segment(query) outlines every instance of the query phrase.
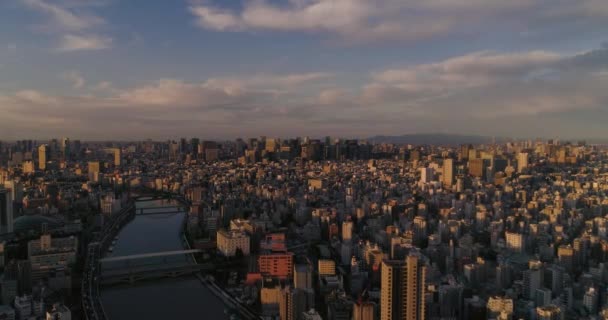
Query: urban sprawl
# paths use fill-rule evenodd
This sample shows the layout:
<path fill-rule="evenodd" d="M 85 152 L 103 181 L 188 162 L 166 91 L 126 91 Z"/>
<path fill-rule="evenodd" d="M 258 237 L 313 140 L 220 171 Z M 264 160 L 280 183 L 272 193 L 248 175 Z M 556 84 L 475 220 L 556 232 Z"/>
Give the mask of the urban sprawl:
<path fill-rule="evenodd" d="M 96 292 L 103 289 L 106 280 L 97 260 L 112 253 L 100 244 L 108 232 L 118 232 L 126 213 L 133 212 L 136 197 L 160 198 L 184 208 L 183 234 L 194 263 L 214 268 L 190 268 L 208 286 L 220 288 L 214 291 L 230 300 L 238 318 L 298 320 L 319 319 L 387 320 L 458 319 L 608 319 L 608 150 L 600 145 L 589 145 L 582 141 L 535 140 L 453 146 L 397 144 L 326 138 L 279 139 L 263 137 L 220 142 L 186 138 L 178 141 L 90 142 L 66 139 L 0 142 L 0 319 L 105 319 Z"/>

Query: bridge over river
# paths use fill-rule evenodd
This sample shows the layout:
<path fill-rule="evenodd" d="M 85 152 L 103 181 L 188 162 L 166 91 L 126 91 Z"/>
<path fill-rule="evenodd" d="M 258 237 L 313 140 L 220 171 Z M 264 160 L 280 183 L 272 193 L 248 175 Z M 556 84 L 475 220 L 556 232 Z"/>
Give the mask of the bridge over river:
<path fill-rule="evenodd" d="M 188 319 L 201 314 L 210 319 L 230 319 L 230 311 L 221 299 L 195 276 L 199 271 L 210 270 L 211 265 L 197 265 L 193 263 L 193 256 L 198 250 L 184 250 L 183 239 L 181 232 L 187 211 L 174 200 L 145 197 L 141 197 L 136 203 L 131 220 L 121 228 L 118 234 L 111 237 L 111 244 L 99 255 L 98 266 L 97 285 L 106 317 L 97 319 L 125 320 L 130 319 Z"/>

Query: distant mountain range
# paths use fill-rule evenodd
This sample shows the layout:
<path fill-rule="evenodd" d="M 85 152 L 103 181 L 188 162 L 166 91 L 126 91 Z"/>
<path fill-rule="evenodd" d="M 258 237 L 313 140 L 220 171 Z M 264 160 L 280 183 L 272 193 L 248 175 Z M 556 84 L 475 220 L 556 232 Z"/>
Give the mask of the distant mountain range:
<path fill-rule="evenodd" d="M 405 134 L 407 135 L 393 136 L 383 136 L 385 135 L 374 136 L 367 139 L 368 141 L 376 143 L 384 143 L 407 144 L 419 145 L 423 144 L 438 145 L 448 145 L 471 144 L 485 144 L 492 143 L 493 139 L 492 137 L 471 135 L 447 134 Z M 496 142 L 502 142 L 506 140 L 505 138 L 500 138 L 496 137 Z"/>
<path fill-rule="evenodd" d="M 409 134 L 397 136 L 389 136 L 379 135 L 368 138 L 367 140 L 374 143 L 385 143 L 404 144 L 421 145 L 425 144 L 434 145 L 446 145 L 453 146 L 463 144 L 472 144 L 476 145 L 481 144 L 488 144 L 494 141 L 497 143 L 504 143 L 510 141 L 515 141 L 511 138 L 470 135 L 434 133 L 427 134 Z M 608 144 L 608 138 L 591 138 L 589 139 L 557 139 L 562 143 L 568 142 L 575 143 L 582 140 L 589 144 L 599 144 L 604 145 Z M 545 141 L 549 140 L 546 138 L 541 138 L 541 140 Z M 523 138 L 515 140 L 525 140 Z M 537 140 L 535 138 L 530 140 Z"/>

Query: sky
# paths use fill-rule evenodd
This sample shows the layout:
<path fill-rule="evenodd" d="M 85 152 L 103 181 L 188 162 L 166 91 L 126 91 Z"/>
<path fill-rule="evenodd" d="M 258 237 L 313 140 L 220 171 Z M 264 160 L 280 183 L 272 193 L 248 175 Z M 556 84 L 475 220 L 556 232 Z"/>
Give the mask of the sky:
<path fill-rule="evenodd" d="M 160 139 L 186 137 L 213 139 L 261 136 L 310 136 L 361 137 L 423 133 L 470 134 L 509 137 L 608 138 L 608 0 L 595 0 L 189 0 L 0 0 L 0 140 L 64 137 L 83 139 Z"/>

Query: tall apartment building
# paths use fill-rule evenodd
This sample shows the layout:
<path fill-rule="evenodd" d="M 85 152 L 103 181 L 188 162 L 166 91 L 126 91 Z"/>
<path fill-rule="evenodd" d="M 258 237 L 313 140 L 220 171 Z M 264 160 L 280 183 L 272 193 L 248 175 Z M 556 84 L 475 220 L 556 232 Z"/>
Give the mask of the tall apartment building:
<path fill-rule="evenodd" d="M 529 157 L 528 153 L 519 153 L 517 156 L 517 169 L 518 173 L 522 173 L 528 166 L 529 162 L 528 156 Z"/>
<path fill-rule="evenodd" d="M 49 159 L 48 158 L 49 154 L 49 150 L 47 145 L 40 145 L 38 148 L 38 160 L 39 166 L 38 166 L 40 170 L 45 170 L 46 168 L 46 164 Z"/>
<path fill-rule="evenodd" d="M 398 260 L 383 260 L 381 270 L 381 298 L 380 300 L 381 320 L 425 320 L 425 278 L 426 268 L 416 255 L 408 255 L 404 261 Z"/>
<path fill-rule="evenodd" d="M 453 185 L 454 181 L 454 166 L 453 159 L 449 158 L 443 160 L 443 166 L 442 181 L 444 186 L 450 187 Z"/>

